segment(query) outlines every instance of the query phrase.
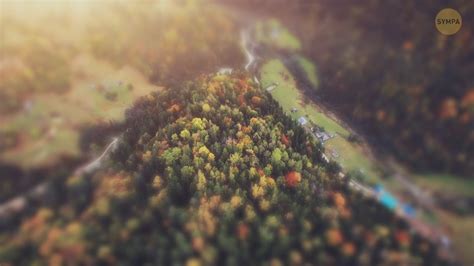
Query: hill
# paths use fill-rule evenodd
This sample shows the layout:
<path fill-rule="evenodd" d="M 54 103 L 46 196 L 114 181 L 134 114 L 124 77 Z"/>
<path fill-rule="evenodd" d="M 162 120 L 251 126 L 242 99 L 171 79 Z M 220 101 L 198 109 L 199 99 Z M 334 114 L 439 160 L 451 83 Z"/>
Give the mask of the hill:
<path fill-rule="evenodd" d="M 229 75 L 211 75 L 143 97 L 125 114 L 126 129 L 119 139 L 119 145 L 97 173 L 71 176 L 63 182 L 58 181 L 44 203 L 30 202 L 29 209 L 30 214 L 10 222 L 3 221 L 0 236 L 0 263 L 16 265 L 25 264 L 131 264 L 240 265 L 246 263 L 277 265 L 321 264 L 325 265 L 410 264 L 438 265 L 444 263 L 437 255 L 436 247 L 409 229 L 407 224 L 372 200 L 348 189 L 347 178 L 340 178 L 337 165 L 321 161 L 322 147 L 289 117 L 285 115 L 276 101 L 243 73 Z"/>

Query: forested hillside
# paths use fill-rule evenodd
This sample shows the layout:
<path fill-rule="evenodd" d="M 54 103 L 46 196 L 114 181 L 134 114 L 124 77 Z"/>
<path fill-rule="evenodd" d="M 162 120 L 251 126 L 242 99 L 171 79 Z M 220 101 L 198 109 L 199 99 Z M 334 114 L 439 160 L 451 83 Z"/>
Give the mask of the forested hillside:
<path fill-rule="evenodd" d="M 322 146 L 291 119 L 283 113 L 281 107 L 249 78 L 239 73 L 231 75 L 210 75 L 144 97 L 126 112 L 126 130 L 120 138 L 118 146 L 102 170 L 90 175 L 73 175 L 63 182 L 59 181 L 39 208 L 34 202 L 29 205 L 30 217 L 26 216 L 19 222 L 3 220 L 1 226 L 6 229 L 0 235 L 0 261 L 1 265 L 44 264 L 56 265 L 71 264 L 121 264 L 140 265 L 145 263 L 166 265 L 184 263 L 188 265 L 241 265 L 248 262 L 272 265 L 302 265 L 307 263 L 324 265 L 413 264 L 438 265 L 444 263 L 437 256 L 435 246 L 409 229 L 407 224 L 374 201 L 348 189 L 347 180 L 339 175 L 337 165 L 321 161 Z"/>
<path fill-rule="evenodd" d="M 381 1 L 232 0 L 64 1 L 22 0 L 1 2 L 0 25 L 0 265 L 430 265 L 473 264 L 474 257 L 470 248 L 474 240 L 474 181 L 474 146 L 474 81 L 473 2 L 468 0 L 403 2 L 393 0 Z M 460 12 L 463 24 L 459 32 L 448 37 L 437 32 L 434 22 L 437 11 L 448 6 Z"/>

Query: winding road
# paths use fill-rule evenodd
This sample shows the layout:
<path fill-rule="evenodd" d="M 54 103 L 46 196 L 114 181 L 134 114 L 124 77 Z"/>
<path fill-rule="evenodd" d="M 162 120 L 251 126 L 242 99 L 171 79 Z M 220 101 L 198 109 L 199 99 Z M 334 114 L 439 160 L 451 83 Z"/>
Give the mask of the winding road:
<path fill-rule="evenodd" d="M 5 202 L 0 205 L 0 219 L 6 219 L 10 217 L 19 213 L 23 212 L 27 206 L 28 200 L 36 200 L 40 199 L 46 195 L 52 188 L 52 181 L 47 180 L 25 193 Z M 111 152 L 115 150 L 121 138 L 115 137 L 110 144 L 107 145 L 107 146 L 101 154 L 91 161 L 79 167 L 74 171 L 74 175 L 79 175 L 90 174 L 97 170 L 101 167 L 103 163 L 105 158 L 108 157 Z"/>

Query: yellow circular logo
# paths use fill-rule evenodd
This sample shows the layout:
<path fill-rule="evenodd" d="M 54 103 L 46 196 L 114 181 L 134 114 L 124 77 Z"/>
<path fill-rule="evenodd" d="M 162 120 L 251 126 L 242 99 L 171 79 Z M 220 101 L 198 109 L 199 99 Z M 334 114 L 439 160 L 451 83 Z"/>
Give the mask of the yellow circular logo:
<path fill-rule="evenodd" d="M 461 16 L 459 12 L 451 8 L 445 8 L 438 12 L 438 13 L 435 20 L 435 25 L 437 29 L 441 34 L 446 35 L 452 35 L 458 32 L 460 29 L 462 25 L 462 20 Z"/>

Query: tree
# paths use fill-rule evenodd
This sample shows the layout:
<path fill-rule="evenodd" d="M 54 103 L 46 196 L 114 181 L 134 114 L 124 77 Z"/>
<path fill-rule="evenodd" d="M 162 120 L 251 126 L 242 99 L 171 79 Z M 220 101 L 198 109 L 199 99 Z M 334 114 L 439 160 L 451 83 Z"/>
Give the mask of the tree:
<path fill-rule="evenodd" d="M 295 171 L 291 171 L 285 175 L 285 178 L 286 186 L 292 188 L 296 187 L 301 181 L 301 175 L 300 173 Z"/>
<path fill-rule="evenodd" d="M 173 147 L 175 148 L 172 148 L 165 150 L 161 157 L 165 162 L 165 164 L 169 166 L 173 166 L 177 160 L 178 160 L 181 155 L 181 149 L 177 147 Z"/>
<path fill-rule="evenodd" d="M 280 149 L 279 148 L 275 148 L 277 149 L 273 150 L 271 157 L 272 159 L 272 163 L 275 164 L 279 164 L 281 161 L 282 157 L 282 153 Z"/>
<path fill-rule="evenodd" d="M 187 129 L 183 129 L 180 133 L 180 137 L 184 140 L 188 140 L 189 139 L 191 135 L 189 131 Z"/>

